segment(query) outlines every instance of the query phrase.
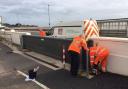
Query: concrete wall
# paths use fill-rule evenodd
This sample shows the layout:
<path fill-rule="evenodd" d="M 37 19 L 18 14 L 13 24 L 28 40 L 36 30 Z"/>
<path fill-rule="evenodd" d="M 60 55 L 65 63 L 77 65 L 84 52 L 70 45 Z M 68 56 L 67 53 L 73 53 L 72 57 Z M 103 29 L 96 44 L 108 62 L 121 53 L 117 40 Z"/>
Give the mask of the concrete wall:
<path fill-rule="evenodd" d="M 4 31 L 6 32 L 0 31 L 0 36 L 4 38 L 9 42 L 19 45 L 21 45 L 21 40 L 20 42 L 21 39 L 22 34 L 23 35 L 27 35 L 29 33 L 27 32 L 16 32 Z"/>
<path fill-rule="evenodd" d="M 98 42 L 99 44 L 100 45 L 106 47 L 110 50 L 110 54 L 108 59 L 108 63 L 107 70 L 109 72 L 115 73 L 128 76 L 128 38 L 120 38 L 104 37 L 100 37 L 98 38 L 91 38 L 95 41 L 93 42 Z"/>

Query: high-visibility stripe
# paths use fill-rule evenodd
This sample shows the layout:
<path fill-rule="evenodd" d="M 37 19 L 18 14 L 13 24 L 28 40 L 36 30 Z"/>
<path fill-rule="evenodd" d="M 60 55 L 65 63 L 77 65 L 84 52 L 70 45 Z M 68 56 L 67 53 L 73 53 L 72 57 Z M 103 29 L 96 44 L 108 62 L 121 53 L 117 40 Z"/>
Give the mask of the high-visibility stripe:
<path fill-rule="evenodd" d="M 91 21 L 93 28 L 94 26 L 97 31 L 98 29 L 98 24 L 97 26 L 96 21 Z"/>
<path fill-rule="evenodd" d="M 89 27 L 91 28 L 87 31 L 86 32 L 85 36 L 86 34 L 86 39 L 87 37 L 92 30 L 91 31 L 92 27 Z"/>
<path fill-rule="evenodd" d="M 83 25 L 84 28 L 87 27 L 87 26 L 89 22 L 89 20 L 85 20 L 84 23 L 84 27 Z"/>
<path fill-rule="evenodd" d="M 95 61 L 91 61 L 89 62 L 93 62 Z"/>
<path fill-rule="evenodd" d="M 84 26 L 84 31 L 86 32 L 88 29 L 90 25 L 90 22 L 87 22 L 87 25 Z"/>
<path fill-rule="evenodd" d="M 98 29 L 99 29 L 97 24 L 95 20 L 93 20 L 93 23 L 97 30 Z"/>
<path fill-rule="evenodd" d="M 94 24 L 92 24 L 92 28 L 93 27 L 95 31 L 99 33 L 99 31 L 97 27 L 96 28 Z"/>
<path fill-rule="evenodd" d="M 91 22 L 88 27 L 89 28 L 85 28 L 86 30 L 85 29 L 86 33 L 87 33 L 87 32 L 91 30 L 92 27 Z M 86 34 L 86 35 L 87 35 L 88 34 Z"/>
<path fill-rule="evenodd" d="M 97 51 L 95 50 L 91 50 L 91 54 L 93 52 L 94 53 Z"/>
<path fill-rule="evenodd" d="M 93 31 L 90 36 L 97 36 L 98 38 L 98 34 L 94 31 Z"/>
<path fill-rule="evenodd" d="M 93 30 L 92 31 L 90 34 L 90 36 L 97 35 L 95 36 L 99 36 L 97 32 Z M 93 28 L 92 27 L 92 29 L 93 29 Z"/>
<path fill-rule="evenodd" d="M 94 56 L 90 56 L 90 58 L 94 58 Z"/>
<path fill-rule="evenodd" d="M 95 29 L 96 31 L 97 29 L 97 33 L 99 31 L 98 26 L 98 25 L 93 22 L 92 21 L 92 25 Z"/>
<path fill-rule="evenodd" d="M 95 28 L 91 27 L 86 35 L 87 40 L 89 35 L 89 37 L 92 36 L 94 34 L 97 36 L 100 35 L 94 30 L 93 29 Z M 91 34 L 92 32 L 93 34 Z M 95 31 L 96 32 L 94 32 L 94 31 Z"/>
<path fill-rule="evenodd" d="M 86 40 L 89 40 L 87 39 L 93 36 L 93 35 L 98 36 L 99 36 L 99 31 L 98 26 L 95 20 L 92 20 L 88 21 L 90 20 L 85 20 L 84 23 L 84 27 L 83 25 L 84 29 L 84 32 Z"/>
<path fill-rule="evenodd" d="M 87 40 L 91 37 L 91 33 L 94 31 L 92 29 L 89 34 L 87 36 L 86 40 Z"/>

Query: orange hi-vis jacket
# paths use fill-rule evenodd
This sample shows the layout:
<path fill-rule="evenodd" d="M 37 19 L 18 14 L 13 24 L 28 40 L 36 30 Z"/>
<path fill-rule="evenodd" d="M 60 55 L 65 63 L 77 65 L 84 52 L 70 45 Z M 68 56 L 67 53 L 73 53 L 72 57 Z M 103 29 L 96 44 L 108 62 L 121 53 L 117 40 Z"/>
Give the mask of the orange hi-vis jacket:
<path fill-rule="evenodd" d="M 89 52 L 90 58 L 90 62 L 91 66 L 93 66 L 95 58 L 96 51 L 97 47 L 91 47 L 90 50 L 90 54 Z"/>
<path fill-rule="evenodd" d="M 44 31 L 39 31 L 40 38 L 41 37 L 42 37 L 46 36 L 46 32 Z"/>
<path fill-rule="evenodd" d="M 68 51 L 73 51 L 78 53 L 79 55 L 81 50 L 82 46 L 85 50 L 87 49 L 87 45 L 85 39 L 81 38 L 83 37 L 78 36 L 74 38 L 68 49 Z"/>
<path fill-rule="evenodd" d="M 107 48 L 101 47 L 91 47 L 90 50 L 90 63 L 92 67 L 94 63 L 96 65 L 99 63 L 101 66 L 103 72 L 107 71 L 106 70 L 107 62 L 107 58 L 109 54 L 109 52 Z"/>

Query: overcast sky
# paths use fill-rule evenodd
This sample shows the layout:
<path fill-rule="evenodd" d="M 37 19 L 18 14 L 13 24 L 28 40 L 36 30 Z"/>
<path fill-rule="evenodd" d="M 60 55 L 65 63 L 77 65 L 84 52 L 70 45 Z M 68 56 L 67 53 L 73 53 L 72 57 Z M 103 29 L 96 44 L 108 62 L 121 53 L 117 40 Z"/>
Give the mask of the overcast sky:
<path fill-rule="evenodd" d="M 6 22 L 11 23 L 15 23 L 19 22 L 23 24 L 33 24 L 43 26 L 48 26 L 48 2 L 50 5 L 50 13 L 51 21 L 52 25 L 58 22 L 63 21 L 71 21 L 82 20 L 86 18 L 101 19 L 119 18 L 123 18 L 128 17 L 128 1 L 126 0 L 0 0 L 0 16 L 3 16 L 3 21 Z"/>

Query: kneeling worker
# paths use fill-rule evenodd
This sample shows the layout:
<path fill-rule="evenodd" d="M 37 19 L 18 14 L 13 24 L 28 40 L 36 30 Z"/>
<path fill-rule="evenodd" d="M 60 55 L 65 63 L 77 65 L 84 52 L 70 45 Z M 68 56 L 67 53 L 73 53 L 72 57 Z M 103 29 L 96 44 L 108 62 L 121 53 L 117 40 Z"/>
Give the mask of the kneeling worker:
<path fill-rule="evenodd" d="M 96 69 L 97 72 L 98 70 L 104 72 L 106 72 L 107 63 L 107 59 L 109 54 L 109 50 L 108 49 L 104 47 L 98 46 L 98 43 L 96 43 L 96 45 L 92 47 L 90 47 L 90 62 L 92 69 Z M 96 72 L 96 74 L 97 74 L 97 73 Z"/>
<path fill-rule="evenodd" d="M 77 76 L 78 70 L 79 70 L 80 58 L 80 53 L 83 46 L 84 50 L 88 50 L 86 42 L 84 38 L 84 35 L 80 35 L 76 37 L 75 37 L 70 45 L 68 49 L 68 53 L 71 60 L 71 70 L 70 68 L 71 75 L 76 76 Z"/>

